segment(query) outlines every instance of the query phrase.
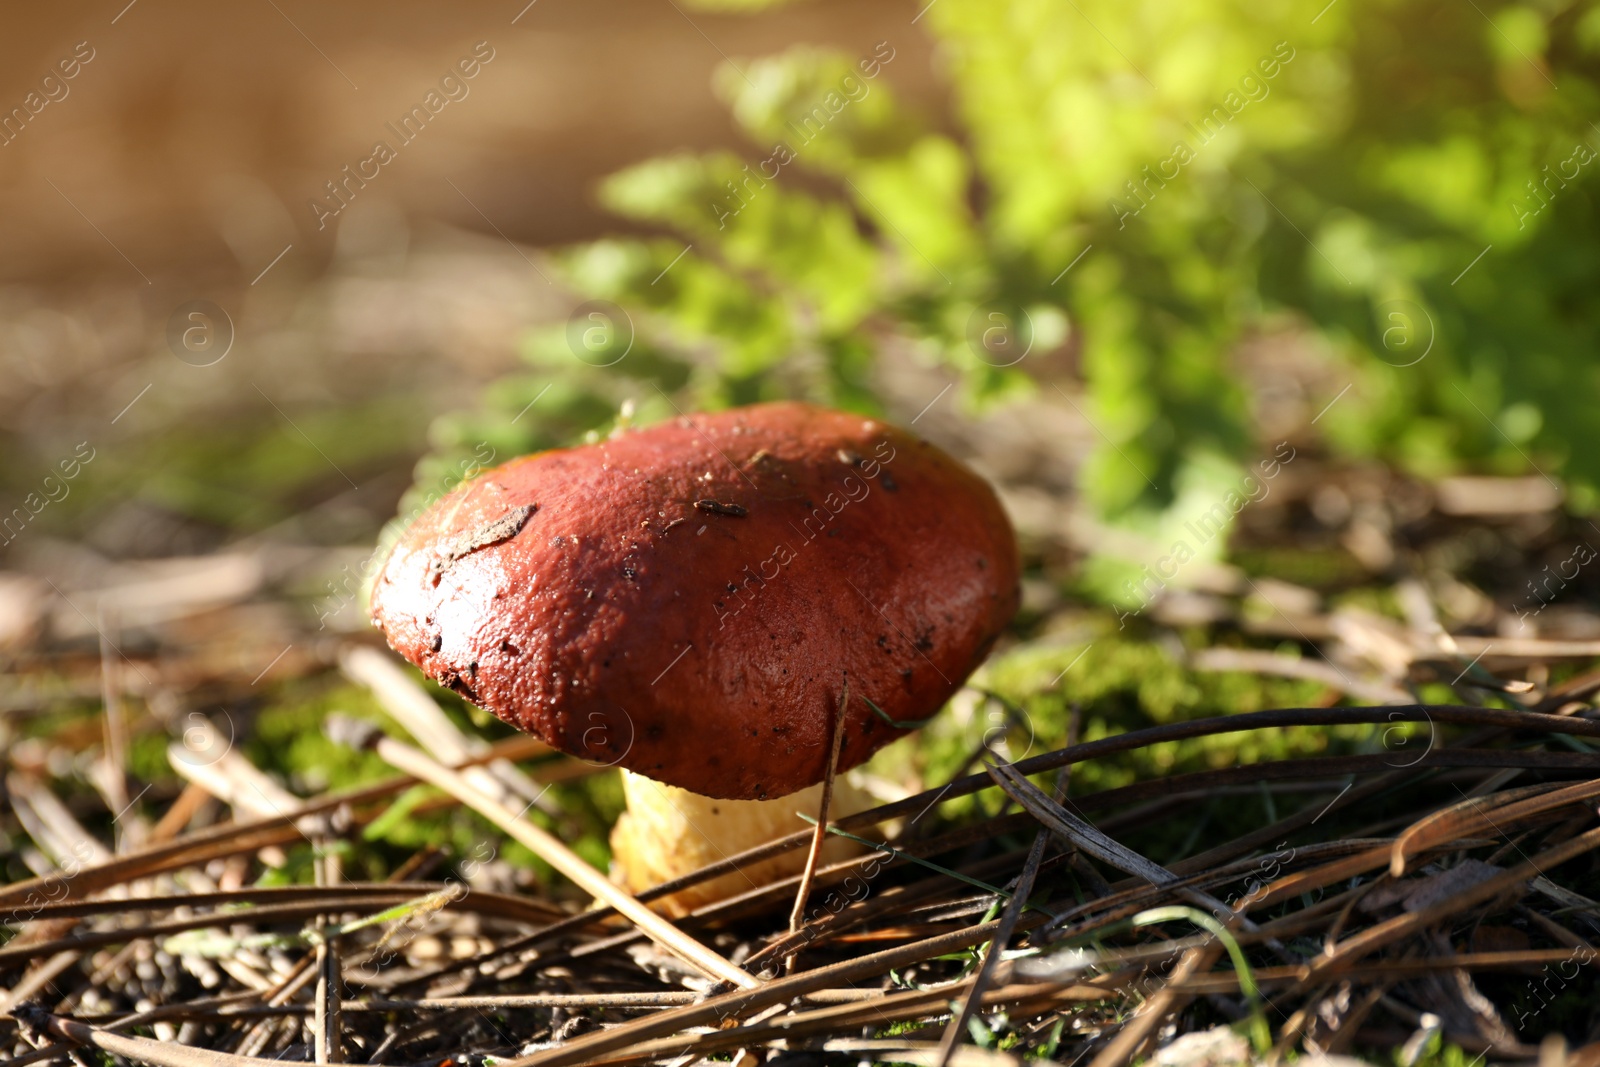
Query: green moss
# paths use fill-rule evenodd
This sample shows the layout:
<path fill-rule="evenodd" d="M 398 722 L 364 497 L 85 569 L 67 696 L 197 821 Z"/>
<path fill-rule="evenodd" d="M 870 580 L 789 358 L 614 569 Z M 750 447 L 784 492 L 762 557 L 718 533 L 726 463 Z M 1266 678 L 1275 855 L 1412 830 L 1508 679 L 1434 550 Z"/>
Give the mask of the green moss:
<path fill-rule="evenodd" d="M 1394 592 L 1391 588 L 1384 586 L 1363 586 L 1342 592 L 1331 598 L 1329 605 L 1330 610 L 1349 608 L 1364 610 L 1394 620 L 1403 620 L 1404 616 Z"/>
<path fill-rule="evenodd" d="M 391 393 L 310 410 L 298 407 L 287 413 L 263 403 L 248 412 L 232 411 L 221 417 L 175 419 L 159 436 L 129 441 L 114 449 L 103 449 L 75 483 L 75 492 L 60 505 L 60 514 L 40 517 L 65 527 L 95 503 L 134 496 L 189 518 L 223 529 L 258 530 L 315 505 L 371 472 L 401 462 L 425 445 L 415 419 L 419 401 L 415 396 Z"/>
<path fill-rule="evenodd" d="M 20 720 L 16 728 L 19 736 L 29 738 L 58 739 L 63 732 L 93 732 L 99 728 L 98 723 L 104 713 L 98 699 L 91 701 L 68 697 L 58 702 L 50 699 L 51 714 L 33 716 Z"/>
<path fill-rule="evenodd" d="M 1230 560 L 1252 577 L 1270 577 L 1319 590 L 1342 588 L 1366 580 L 1366 569 L 1343 547 L 1308 548 L 1297 545 L 1239 548 L 1230 554 Z"/>
<path fill-rule="evenodd" d="M 177 785 L 181 779 L 173 770 L 167 753 L 172 740 L 152 724 L 152 728 L 136 732 L 130 737 L 126 757 L 127 770 L 132 779 L 149 784 L 157 788 Z"/>
<path fill-rule="evenodd" d="M 952 772 L 987 737 L 992 744 L 1005 738 L 1008 759 L 1064 746 L 1072 705 L 1081 709 L 1083 740 L 1090 741 L 1148 727 L 1216 715 L 1309 704 L 1321 691 L 1321 685 L 1297 680 L 1192 670 L 1155 642 L 1122 636 L 1110 628 L 1090 644 L 1056 648 L 1022 647 L 988 664 L 975 682 L 1003 699 L 982 704 L 963 717 L 946 713 L 923 731 L 922 768 L 930 781 Z M 1152 746 L 1128 757 L 1085 763 L 1073 771 L 1075 792 L 1111 788 L 1148 775 L 1232 765 L 1237 762 L 1321 753 L 1327 749 L 1327 731 L 1266 729 Z M 1020 714 L 1004 715 L 1005 702 Z"/>
<path fill-rule="evenodd" d="M 376 754 L 351 748 L 328 738 L 325 726 L 328 716 L 335 713 L 379 723 L 387 730 L 405 735 L 383 712 L 369 690 L 331 675 L 285 683 L 269 693 L 267 702 L 251 722 L 233 724 L 240 730 L 250 727 L 241 749 L 254 765 L 285 780 L 293 792 L 306 795 L 327 790 L 343 790 L 391 777 L 396 773 Z"/>
<path fill-rule="evenodd" d="M 1231 672 L 1191 670 L 1167 644 L 1114 628 L 1109 617 L 1092 639 L 1061 646 L 1022 645 L 989 662 L 972 681 L 976 687 L 993 693 L 996 700 L 957 700 L 920 732 L 915 742 L 894 746 L 879 755 L 873 769 L 890 777 L 917 772 L 926 783 L 946 780 L 965 766 L 969 774 L 980 766 L 971 760 L 984 742 L 1012 761 L 1065 746 L 1071 707 L 1079 706 L 1083 741 L 1093 741 L 1163 724 L 1277 708 L 1313 706 L 1326 690 L 1320 683 Z M 1431 730 L 1427 723 L 1382 723 L 1250 730 L 1154 744 L 1136 751 L 1076 764 L 1072 776 L 1072 794 L 1080 796 L 1173 775 L 1275 760 L 1390 751 L 1421 751 Z M 1205 802 L 1195 819 L 1160 820 L 1131 837 L 1166 862 L 1205 845 L 1207 828 L 1221 824 L 1241 829 L 1274 821 L 1300 802 L 1262 794 L 1220 796 Z M 943 816 L 956 821 L 994 808 L 1000 795 L 994 790 L 943 804 Z M 1453 703 L 1448 687 L 1424 687 L 1426 699 Z"/>

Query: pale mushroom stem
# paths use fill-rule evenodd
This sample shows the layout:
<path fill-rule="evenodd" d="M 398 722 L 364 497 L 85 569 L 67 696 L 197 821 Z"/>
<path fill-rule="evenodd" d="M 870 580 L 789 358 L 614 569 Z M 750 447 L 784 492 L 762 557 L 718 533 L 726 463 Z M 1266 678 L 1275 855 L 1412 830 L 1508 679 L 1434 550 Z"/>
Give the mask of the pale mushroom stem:
<path fill-rule="evenodd" d="M 618 820 L 610 836 L 614 860 L 613 877 L 635 894 L 766 842 L 812 828 L 796 812 L 815 817 L 820 805 L 821 784 L 779 798 L 757 801 L 721 800 L 707 797 L 622 770 L 627 810 Z M 702 905 L 742 893 L 800 873 L 805 864 L 807 849 L 798 848 L 780 856 L 754 864 L 652 902 L 653 908 L 679 918 Z M 873 801 L 840 776 L 835 780 L 830 805 L 830 821 L 872 806 Z M 838 862 L 860 851 L 849 839 L 831 835 L 819 862 Z"/>

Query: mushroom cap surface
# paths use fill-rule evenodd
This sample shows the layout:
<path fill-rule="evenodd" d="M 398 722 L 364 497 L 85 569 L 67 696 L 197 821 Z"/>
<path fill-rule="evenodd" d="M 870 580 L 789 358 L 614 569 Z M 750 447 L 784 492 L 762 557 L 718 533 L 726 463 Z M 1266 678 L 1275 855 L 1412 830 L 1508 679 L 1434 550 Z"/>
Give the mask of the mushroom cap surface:
<path fill-rule="evenodd" d="M 989 651 L 1019 605 L 1015 535 L 991 487 L 972 471 L 930 443 L 879 420 L 785 401 L 680 418 L 582 447 L 528 455 L 483 473 L 426 509 L 398 539 L 373 586 L 370 612 L 393 648 L 438 682 L 559 749 L 596 764 L 615 765 L 709 797 L 764 800 L 806 788 L 825 776 L 832 726 L 847 681 L 849 698 L 839 770 L 854 766 L 940 708 Z"/>

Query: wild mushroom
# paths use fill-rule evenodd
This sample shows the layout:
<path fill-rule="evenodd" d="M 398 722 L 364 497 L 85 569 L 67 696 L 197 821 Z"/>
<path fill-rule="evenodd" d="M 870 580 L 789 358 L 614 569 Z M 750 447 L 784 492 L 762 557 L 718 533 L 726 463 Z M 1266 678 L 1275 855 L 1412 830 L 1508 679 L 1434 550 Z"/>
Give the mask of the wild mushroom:
<path fill-rule="evenodd" d="M 628 810 L 612 835 L 618 871 L 635 891 L 804 826 L 793 813 L 818 806 L 814 796 L 794 796 L 824 779 L 839 705 L 849 687 L 837 770 L 851 769 L 941 707 L 988 652 L 1018 606 L 1018 563 L 1013 531 L 992 489 L 972 471 L 929 442 L 873 419 L 797 403 L 774 403 L 679 419 L 587 446 L 526 456 L 488 471 L 428 508 L 397 541 L 371 591 L 371 614 L 393 648 L 441 684 L 575 757 L 624 768 Z M 745 871 L 679 896 L 668 911 L 758 885 L 767 871 Z M 771 861 L 771 870 L 793 871 L 803 856 Z"/>

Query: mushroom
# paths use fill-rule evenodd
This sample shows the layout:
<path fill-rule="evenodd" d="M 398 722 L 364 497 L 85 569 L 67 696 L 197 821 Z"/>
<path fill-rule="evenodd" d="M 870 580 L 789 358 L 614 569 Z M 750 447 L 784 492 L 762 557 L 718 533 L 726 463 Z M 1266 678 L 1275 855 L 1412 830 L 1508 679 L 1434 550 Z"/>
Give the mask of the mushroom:
<path fill-rule="evenodd" d="M 614 874 L 634 892 L 800 828 L 796 812 L 817 809 L 816 789 L 828 771 L 835 721 L 842 723 L 837 771 L 851 769 L 937 711 L 985 657 L 1019 605 L 1018 558 L 1012 529 L 992 489 L 970 469 L 924 439 L 871 418 L 785 401 L 680 418 L 579 448 L 532 454 L 485 472 L 426 509 L 397 540 L 373 585 L 370 613 L 393 648 L 435 680 L 514 725 L 581 759 L 623 767 L 628 810 L 613 832 Z M 804 857 L 791 854 L 677 894 L 663 908 L 674 914 L 797 869 Z M 841 775 L 831 810 L 836 817 L 850 800 Z"/>

